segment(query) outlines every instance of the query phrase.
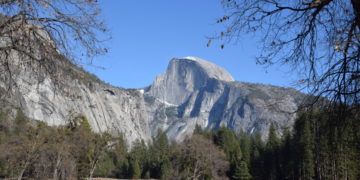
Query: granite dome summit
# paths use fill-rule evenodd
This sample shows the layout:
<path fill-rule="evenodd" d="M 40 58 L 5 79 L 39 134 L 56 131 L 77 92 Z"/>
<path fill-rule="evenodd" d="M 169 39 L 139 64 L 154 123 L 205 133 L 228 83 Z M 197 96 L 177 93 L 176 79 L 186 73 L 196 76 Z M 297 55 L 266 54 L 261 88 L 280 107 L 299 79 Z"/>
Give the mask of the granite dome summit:
<path fill-rule="evenodd" d="M 209 78 L 213 78 L 218 80 L 227 81 L 235 81 L 233 77 L 224 69 L 215 64 L 205 60 L 198 58 L 199 57 L 187 56 L 189 57 L 179 58 L 175 58 L 170 61 L 170 65 L 176 61 L 192 61 L 196 63 L 197 63 L 199 69 L 203 70 Z"/>
<path fill-rule="evenodd" d="M 235 81 L 233 77 L 226 71 L 222 68 L 210 62 L 201 59 L 196 57 L 189 56 L 184 58 L 175 58 L 171 60 L 165 73 L 161 75 L 157 76 L 155 80 L 149 89 L 148 93 L 161 99 L 172 104 L 176 104 L 178 105 L 184 102 L 192 92 L 193 92 L 204 86 L 208 80 L 213 79 L 221 81 L 231 82 Z"/>

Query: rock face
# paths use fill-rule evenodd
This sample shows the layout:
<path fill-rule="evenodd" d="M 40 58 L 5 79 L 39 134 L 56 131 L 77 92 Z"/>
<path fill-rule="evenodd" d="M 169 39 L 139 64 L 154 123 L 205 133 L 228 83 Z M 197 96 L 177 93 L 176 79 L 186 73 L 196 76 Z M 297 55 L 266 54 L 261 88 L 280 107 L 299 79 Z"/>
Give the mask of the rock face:
<path fill-rule="evenodd" d="M 113 134 L 123 133 L 129 142 L 131 142 L 139 138 L 143 139 L 147 141 L 151 140 L 151 132 L 149 128 L 149 120 L 147 115 L 143 96 L 138 90 L 132 89 L 123 89 L 109 85 L 99 80 L 96 76 L 92 75 L 77 67 L 67 61 L 63 64 L 59 64 L 60 68 L 57 77 L 51 76 L 45 72 L 37 73 L 41 75 L 34 75 L 35 69 L 20 68 L 17 64 L 13 64 L 14 69 L 17 76 L 13 77 L 16 84 L 7 95 L 7 101 L 14 107 L 19 108 L 30 118 L 37 120 L 43 121 L 50 125 L 59 125 L 67 123 L 68 121 L 78 115 L 85 115 L 91 125 L 93 130 L 97 132 L 109 132 Z M 6 87 L 5 78 L 2 73 L 0 77 L 0 92 L 4 92 Z"/>
<path fill-rule="evenodd" d="M 249 133 L 260 131 L 265 138 L 268 133 L 268 127 L 272 122 L 279 129 L 292 127 L 295 117 L 295 112 L 301 100 L 304 96 L 295 90 L 267 85 L 253 84 L 234 81 L 230 74 L 221 68 L 213 64 L 194 57 L 185 57 L 187 58 L 172 59 L 166 72 L 162 75 L 158 76 L 152 85 L 146 89 L 145 95 L 152 97 L 165 104 L 163 108 L 153 109 L 156 113 L 153 115 L 154 119 L 150 121 L 151 129 L 155 129 L 160 127 L 166 130 L 170 138 L 174 139 L 181 140 L 187 135 L 192 133 L 196 124 L 208 129 L 218 128 L 220 126 L 225 126 L 234 130 L 237 132 L 242 131 Z"/>
<path fill-rule="evenodd" d="M 172 59 L 169 65 L 165 74 L 157 76 L 148 93 L 150 95 L 158 98 L 166 102 L 173 104 L 179 105 L 185 102 L 192 93 L 198 89 L 207 85 L 206 84 L 208 79 L 216 79 L 222 81 L 226 81 L 233 82 L 234 80 L 232 76 L 227 72 L 223 69 L 211 63 L 198 58 L 192 57 L 188 57 L 180 59 Z"/>
<path fill-rule="evenodd" d="M 197 124 L 204 128 L 217 128 L 221 126 L 226 126 L 238 132 L 242 130 L 248 133 L 259 131 L 266 137 L 270 123 L 274 123 L 278 129 L 290 127 L 293 123 L 295 117 L 294 113 L 304 95 L 293 89 L 284 88 L 266 85 L 237 82 L 228 72 L 212 63 L 193 57 L 172 59 L 165 73 L 157 77 L 152 85 L 143 89 L 125 89 L 112 86 L 102 82 L 93 76 L 75 66 L 66 64 L 62 70 L 64 74 L 71 74 L 63 77 L 62 81 L 66 86 L 59 91 L 53 78 L 45 74 L 40 82 L 33 80 L 32 71 L 25 69 L 19 71 L 16 80 L 18 88 L 12 90 L 12 102 L 15 106 L 19 107 L 31 118 L 44 121 L 51 125 L 64 124 L 73 114 L 82 114 L 87 117 L 94 130 L 99 132 L 108 131 L 112 133 L 123 133 L 130 143 L 138 138 L 150 141 L 159 128 L 165 130 L 171 139 L 180 141 L 187 135 L 191 134 Z M 5 85 L 0 79 L 0 88 L 4 89 Z"/>

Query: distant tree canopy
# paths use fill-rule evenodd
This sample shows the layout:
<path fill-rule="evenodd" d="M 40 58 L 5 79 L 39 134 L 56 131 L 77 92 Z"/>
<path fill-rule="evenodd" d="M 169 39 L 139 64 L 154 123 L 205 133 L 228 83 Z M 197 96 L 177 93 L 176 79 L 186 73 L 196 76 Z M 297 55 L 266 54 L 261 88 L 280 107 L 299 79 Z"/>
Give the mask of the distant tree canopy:
<path fill-rule="evenodd" d="M 249 135 L 243 132 L 238 134 L 222 126 L 217 130 L 207 130 L 197 126 L 196 131 L 182 142 L 170 142 L 165 132 L 159 130 L 157 135 L 149 143 L 139 139 L 133 142 L 130 149 L 124 135 L 114 136 L 105 132 L 99 134 L 92 131 L 85 115 L 77 114 L 70 116 L 66 124 L 57 126 L 48 126 L 43 122 L 29 119 L 19 110 L 14 114 L 15 121 L 11 119 L 9 112 L 0 110 L 0 177 L 12 179 L 56 179 L 60 180 L 77 179 L 90 179 L 94 177 L 103 177 L 125 179 L 163 179 L 178 180 L 197 179 L 208 180 L 212 179 L 231 180 L 281 180 L 285 179 L 304 180 L 340 179 L 355 180 L 360 179 L 360 140 L 360 121 L 356 111 L 351 112 L 346 121 L 352 122 L 339 125 L 333 121 L 328 109 L 315 109 L 305 112 L 300 112 L 295 122 L 292 132 L 285 130 L 282 137 L 277 135 L 274 125 L 270 126 L 267 141 L 263 141 L 259 132 Z"/>
<path fill-rule="evenodd" d="M 86 61 L 91 63 L 91 58 L 97 55 L 107 52 L 107 49 L 103 47 L 103 40 L 108 39 L 107 29 L 105 28 L 104 24 L 99 18 L 100 9 L 96 0 L 0 0 L 0 12 L 1 16 L 0 21 L 0 69 L 2 74 L 7 73 L 9 81 L 19 66 L 31 67 L 33 71 L 45 70 L 54 75 L 57 73 L 56 69 L 59 59 L 67 58 L 75 63 L 84 62 L 82 58 L 86 58 Z"/>
<path fill-rule="evenodd" d="M 291 1 L 285 0 L 222 0 L 223 7 L 227 10 L 227 14 L 216 22 L 225 24 L 225 31 L 221 32 L 218 36 L 212 37 L 209 42 L 213 39 L 219 39 L 227 43 L 234 41 L 240 41 L 244 33 L 253 33 L 262 38 L 263 46 L 261 53 L 257 56 L 257 63 L 262 64 L 271 65 L 275 63 L 286 64 L 290 64 L 302 74 L 298 84 L 312 89 L 312 93 L 318 97 L 326 97 L 338 103 L 349 104 L 359 104 L 360 78 L 360 2 L 356 0 L 295 0 Z"/>

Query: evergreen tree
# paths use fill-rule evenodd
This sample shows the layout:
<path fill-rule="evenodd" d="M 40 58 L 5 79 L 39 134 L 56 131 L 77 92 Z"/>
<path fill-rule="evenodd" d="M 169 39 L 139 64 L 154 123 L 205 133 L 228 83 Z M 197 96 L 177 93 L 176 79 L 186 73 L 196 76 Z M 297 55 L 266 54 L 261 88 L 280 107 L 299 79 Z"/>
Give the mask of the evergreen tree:
<path fill-rule="evenodd" d="M 142 178 L 141 177 L 141 173 L 142 171 L 138 160 L 136 159 L 132 160 L 131 159 L 130 166 L 130 177 L 134 179 Z"/>
<path fill-rule="evenodd" d="M 234 162 L 241 160 L 242 155 L 241 152 L 240 145 L 237 137 L 235 133 L 231 130 L 225 127 L 220 127 L 215 135 L 214 140 L 215 144 L 221 147 L 224 151 L 227 157 L 231 163 Z"/>
<path fill-rule="evenodd" d="M 240 144 L 236 135 L 233 131 L 225 127 L 220 127 L 216 133 L 214 139 L 215 144 L 221 147 L 222 150 L 224 150 L 226 157 L 230 163 L 230 169 L 228 173 L 229 176 L 231 177 L 235 174 L 238 169 L 236 167 L 236 162 L 237 164 L 241 160 L 242 156 L 241 151 Z"/>
<path fill-rule="evenodd" d="M 112 155 L 114 164 L 116 168 L 114 171 L 115 177 L 120 178 L 124 178 L 129 176 L 128 173 L 129 165 L 127 157 L 128 155 L 128 150 L 127 143 L 123 135 L 121 133 L 119 136 L 114 139 L 115 140 L 114 145 L 112 149 L 109 153 L 113 154 Z"/>
<path fill-rule="evenodd" d="M 251 149 L 250 138 L 245 132 L 241 131 L 240 134 L 240 143 L 242 155 L 242 159 L 246 162 L 249 167 L 250 165 L 250 158 L 251 160 L 250 155 L 251 157 L 250 153 Z"/>
<path fill-rule="evenodd" d="M 310 180 L 314 178 L 314 166 L 313 145 L 312 134 L 310 128 L 310 123 L 308 119 L 305 119 L 302 137 L 300 142 L 302 145 L 303 149 L 303 169 L 304 179 L 306 180 Z"/>
<path fill-rule="evenodd" d="M 275 127 L 273 123 L 272 122 L 269 128 L 268 140 L 266 144 L 266 148 L 269 150 L 275 150 L 279 148 L 280 144 L 280 139 L 277 135 Z"/>
<path fill-rule="evenodd" d="M 166 133 L 159 129 L 158 132 L 157 136 L 154 138 L 152 146 L 150 147 L 151 155 L 150 165 L 151 171 L 151 176 L 155 178 L 164 178 L 168 176 L 171 168 L 171 164 L 169 159 L 170 153 L 170 147 Z"/>
<path fill-rule="evenodd" d="M 253 176 L 254 179 L 265 179 L 262 177 L 265 177 L 265 170 L 264 159 L 265 145 L 262 139 L 261 138 L 261 134 L 258 132 L 256 132 L 256 133 L 252 135 L 250 139 L 251 141 L 251 159 L 250 172 Z"/>
<path fill-rule="evenodd" d="M 283 132 L 282 145 L 280 152 L 280 155 L 282 156 L 279 156 L 281 169 L 280 179 L 289 179 L 294 178 L 294 162 L 293 157 L 294 159 L 293 152 L 294 151 L 293 144 L 294 144 L 289 130 L 287 129 Z"/>
<path fill-rule="evenodd" d="M 252 177 L 247 166 L 247 163 L 245 161 L 241 161 L 237 163 L 236 162 L 235 169 L 236 169 L 234 174 L 232 176 L 233 179 L 238 180 L 250 180 Z"/>
<path fill-rule="evenodd" d="M 315 173 L 314 171 L 315 167 L 313 151 L 313 134 L 311 130 L 311 121 L 312 115 L 308 113 L 309 114 L 304 114 L 300 115 L 300 118 L 296 121 L 295 128 L 295 135 L 297 143 L 298 155 L 299 159 L 298 160 L 299 164 L 298 167 L 299 171 L 299 175 L 298 176 L 302 179 L 306 180 L 310 180 L 314 178 Z"/>
<path fill-rule="evenodd" d="M 137 177 L 140 178 L 143 172 L 145 172 L 149 161 L 149 157 L 150 157 L 148 149 L 144 141 L 142 140 L 137 139 L 133 144 L 133 146 L 129 154 L 128 153 L 128 157 L 130 164 L 130 172 L 131 178 L 134 178 L 134 175 L 138 175 L 138 170 L 140 171 L 139 173 L 140 175 L 135 177 Z M 139 168 L 137 167 L 135 166 L 139 166 Z"/>
<path fill-rule="evenodd" d="M 270 180 L 273 180 L 278 179 L 278 175 L 280 170 L 279 163 L 279 157 L 280 140 L 277 135 L 276 132 L 274 124 L 271 124 L 269 128 L 269 131 L 268 140 L 266 144 L 265 159 L 265 164 L 266 172 L 268 175 Z"/>

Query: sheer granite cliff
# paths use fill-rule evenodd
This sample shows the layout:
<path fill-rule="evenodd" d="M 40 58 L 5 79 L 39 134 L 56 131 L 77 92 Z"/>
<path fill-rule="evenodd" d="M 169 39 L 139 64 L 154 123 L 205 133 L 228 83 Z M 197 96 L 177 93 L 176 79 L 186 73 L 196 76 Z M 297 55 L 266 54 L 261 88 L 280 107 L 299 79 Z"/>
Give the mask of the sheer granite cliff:
<path fill-rule="evenodd" d="M 153 84 L 145 90 L 145 94 L 167 104 L 166 108 L 160 108 L 152 121 L 150 121 L 151 129 L 155 129 L 161 127 L 166 130 L 170 138 L 179 140 L 183 139 L 185 135 L 191 134 L 197 124 L 204 128 L 212 129 L 221 126 L 229 127 L 237 132 L 244 131 L 248 133 L 253 133 L 259 130 L 265 138 L 267 136 L 269 124 L 274 123 L 278 130 L 291 127 L 296 116 L 295 112 L 304 95 L 293 89 L 267 85 L 246 83 L 234 81 L 230 74 L 221 68 L 209 62 L 193 57 L 185 57 L 187 58 L 172 59 L 165 73 L 157 77 Z M 162 111 L 161 116 L 157 115 Z"/>
<path fill-rule="evenodd" d="M 149 141 L 156 133 L 159 128 L 165 130 L 171 139 L 180 141 L 187 135 L 191 134 L 197 124 L 204 128 L 217 128 L 221 126 L 226 126 L 238 132 L 242 130 L 248 133 L 259 131 L 266 135 L 270 123 L 274 123 L 279 130 L 291 126 L 296 115 L 294 113 L 304 95 L 293 89 L 284 88 L 266 85 L 237 82 L 228 72 L 212 63 L 193 57 L 172 59 L 165 73 L 157 77 L 152 85 L 143 89 L 124 89 L 109 85 L 73 65 L 64 63 L 60 80 L 64 88 L 59 88 L 59 78 L 55 79 L 45 73 L 40 81 L 33 79 L 32 70 L 17 68 L 18 75 L 14 78 L 18 87 L 11 90 L 11 101 L 13 105 L 20 108 L 31 118 L 44 121 L 51 125 L 64 124 L 73 114 L 82 114 L 86 116 L 94 130 L 98 132 L 108 131 L 112 133 L 123 133 L 129 142 L 139 138 Z M 6 77 L 1 75 L 0 85 L 2 89 L 6 88 L 4 82 Z"/>

